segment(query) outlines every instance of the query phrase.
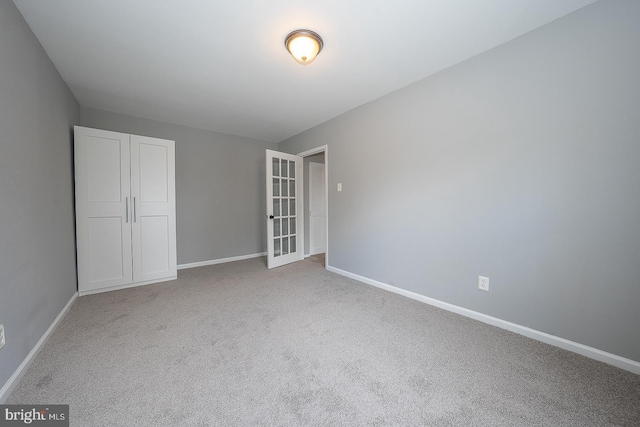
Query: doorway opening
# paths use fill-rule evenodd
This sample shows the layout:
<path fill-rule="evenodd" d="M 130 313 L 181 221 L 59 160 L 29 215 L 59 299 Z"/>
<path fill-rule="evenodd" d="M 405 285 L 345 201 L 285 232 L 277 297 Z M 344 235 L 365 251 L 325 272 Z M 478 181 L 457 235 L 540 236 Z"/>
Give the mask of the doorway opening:
<path fill-rule="evenodd" d="M 297 154 L 303 158 L 303 171 L 304 175 L 303 182 L 303 203 L 304 215 L 303 238 L 304 257 L 323 264 L 325 268 L 329 265 L 328 258 L 328 147 L 326 145 Z"/>

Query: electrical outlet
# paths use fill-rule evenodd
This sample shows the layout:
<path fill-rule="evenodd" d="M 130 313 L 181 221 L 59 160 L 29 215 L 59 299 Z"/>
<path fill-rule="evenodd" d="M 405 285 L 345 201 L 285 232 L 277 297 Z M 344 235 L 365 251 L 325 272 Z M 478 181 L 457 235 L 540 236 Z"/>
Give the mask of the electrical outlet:
<path fill-rule="evenodd" d="M 337 191 L 340 192 L 342 191 L 342 183 L 337 183 Z"/>
<path fill-rule="evenodd" d="M 5 344 L 5 338 L 4 327 L 1 323 L 0 325 L 0 350 Z"/>
<path fill-rule="evenodd" d="M 479 276 L 478 279 L 478 289 L 488 292 L 489 292 L 489 278 L 487 277 Z"/>

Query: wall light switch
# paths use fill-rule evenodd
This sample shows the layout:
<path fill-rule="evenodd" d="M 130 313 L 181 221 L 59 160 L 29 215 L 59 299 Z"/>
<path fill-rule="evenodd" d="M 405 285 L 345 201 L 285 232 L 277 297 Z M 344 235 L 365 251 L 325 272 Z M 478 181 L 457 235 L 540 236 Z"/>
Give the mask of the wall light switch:
<path fill-rule="evenodd" d="M 342 183 L 337 183 L 337 191 L 340 192 L 342 191 Z"/>
<path fill-rule="evenodd" d="M 2 348 L 5 344 L 5 337 L 4 326 L 0 324 L 0 348 Z"/>

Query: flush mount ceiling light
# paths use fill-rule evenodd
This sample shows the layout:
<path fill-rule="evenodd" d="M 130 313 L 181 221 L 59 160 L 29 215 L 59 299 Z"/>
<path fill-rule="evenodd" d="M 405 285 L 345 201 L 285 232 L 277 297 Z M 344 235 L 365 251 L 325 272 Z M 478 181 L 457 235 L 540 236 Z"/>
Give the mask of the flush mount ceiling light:
<path fill-rule="evenodd" d="M 323 40 L 318 34 L 310 30 L 300 29 L 291 32 L 286 36 L 284 44 L 286 48 L 295 60 L 302 65 L 310 64 L 321 51 L 323 47 Z"/>

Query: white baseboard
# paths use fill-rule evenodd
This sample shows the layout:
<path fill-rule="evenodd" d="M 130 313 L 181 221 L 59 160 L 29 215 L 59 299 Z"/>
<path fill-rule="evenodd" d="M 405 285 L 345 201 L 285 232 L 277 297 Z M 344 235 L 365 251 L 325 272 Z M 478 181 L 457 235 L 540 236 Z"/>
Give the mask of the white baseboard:
<path fill-rule="evenodd" d="M 327 265 L 327 270 L 338 274 L 421 302 L 470 318 L 552 345 L 617 367 L 640 375 L 640 362 L 629 359 L 591 347 L 556 336 L 524 326 L 451 304 L 387 284 Z"/>
<path fill-rule="evenodd" d="M 218 264 L 255 258 L 268 255 L 266 252 L 251 254 L 213 260 L 182 264 L 178 265 L 177 268 L 178 270 L 191 268 L 212 265 Z"/>
<path fill-rule="evenodd" d="M 3 404 L 17 385 L 24 374 L 42 349 L 49 338 L 60 322 L 68 312 L 78 296 L 77 291 L 71 298 L 46 331 L 16 370 L 0 390 L 0 404 Z"/>

